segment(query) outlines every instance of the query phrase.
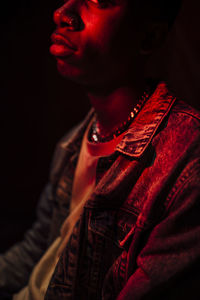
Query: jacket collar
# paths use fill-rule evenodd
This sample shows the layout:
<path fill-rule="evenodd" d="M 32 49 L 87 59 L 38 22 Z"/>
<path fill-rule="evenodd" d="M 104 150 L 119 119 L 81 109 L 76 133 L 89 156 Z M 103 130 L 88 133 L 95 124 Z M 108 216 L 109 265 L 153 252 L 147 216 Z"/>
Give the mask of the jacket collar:
<path fill-rule="evenodd" d="M 143 155 L 144 152 L 152 140 L 162 122 L 169 112 L 176 99 L 176 98 L 171 95 L 165 83 L 161 81 L 158 85 L 155 91 L 152 95 L 147 101 L 142 109 L 136 117 L 133 124 L 124 136 L 121 142 L 117 146 L 116 150 L 126 155 L 137 158 Z"/>
<path fill-rule="evenodd" d="M 169 112 L 176 99 L 170 94 L 168 89 L 166 83 L 162 82 L 158 84 L 158 85 L 155 91 L 152 95 L 147 101 L 142 109 L 136 117 L 132 126 L 128 129 L 121 142 L 117 145 L 116 150 L 121 153 L 128 156 L 138 158 L 143 155 L 144 152 L 152 140 L 162 122 Z M 63 139 L 61 143 L 61 147 L 69 151 L 76 152 L 75 150 L 80 147 L 82 138 L 85 131 L 90 121 L 94 114 L 94 109 L 91 109 L 89 113 L 83 123 L 76 127 L 72 134 L 70 139 Z"/>

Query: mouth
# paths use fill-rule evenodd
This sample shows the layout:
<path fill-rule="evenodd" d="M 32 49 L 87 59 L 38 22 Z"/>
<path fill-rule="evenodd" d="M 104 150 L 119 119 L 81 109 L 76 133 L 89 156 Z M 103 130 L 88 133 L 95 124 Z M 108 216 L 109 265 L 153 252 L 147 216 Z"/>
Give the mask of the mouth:
<path fill-rule="evenodd" d="M 62 57 L 64 57 L 73 54 L 73 52 L 77 51 L 77 47 L 73 44 L 72 43 L 68 38 L 58 33 L 53 33 L 51 37 L 51 40 L 53 44 L 51 45 L 50 50 L 51 54 L 55 56 Z"/>

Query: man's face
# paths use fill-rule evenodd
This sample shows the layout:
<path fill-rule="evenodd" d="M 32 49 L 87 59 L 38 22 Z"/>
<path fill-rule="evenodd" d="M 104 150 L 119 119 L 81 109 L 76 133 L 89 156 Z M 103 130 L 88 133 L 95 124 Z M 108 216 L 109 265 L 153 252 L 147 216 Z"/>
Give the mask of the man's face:
<path fill-rule="evenodd" d="M 139 35 L 133 24 L 131 12 L 129 6 L 129 0 L 67 0 L 62 7 L 57 10 L 54 14 L 54 20 L 57 26 L 52 38 L 53 43 L 50 49 L 51 53 L 56 57 L 58 69 L 62 75 L 78 82 L 89 85 L 103 85 L 110 84 L 128 76 L 134 69 L 134 64 L 137 59 L 137 55 L 139 47 Z"/>

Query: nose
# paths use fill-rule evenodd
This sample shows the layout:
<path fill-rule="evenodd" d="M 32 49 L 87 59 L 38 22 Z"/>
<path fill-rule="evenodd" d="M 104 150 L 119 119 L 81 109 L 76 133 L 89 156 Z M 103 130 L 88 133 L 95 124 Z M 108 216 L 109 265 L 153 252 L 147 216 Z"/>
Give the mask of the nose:
<path fill-rule="evenodd" d="M 78 31 L 82 29 L 83 25 L 83 24 L 76 1 L 77 0 L 68 0 L 64 5 L 55 11 L 53 17 L 55 24 L 59 27 L 66 27 L 68 30 L 73 31 Z"/>

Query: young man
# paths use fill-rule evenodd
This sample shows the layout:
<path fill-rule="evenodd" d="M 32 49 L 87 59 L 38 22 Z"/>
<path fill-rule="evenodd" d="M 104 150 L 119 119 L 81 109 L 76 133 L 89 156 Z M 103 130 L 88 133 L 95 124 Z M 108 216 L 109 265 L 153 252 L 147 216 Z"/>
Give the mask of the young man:
<path fill-rule="evenodd" d="M 160 299 L 199 299 L 200 222 L 199 189 L 200 175 L 199 152 L 200 148 L 199 113 L 170 93 L 165 82 L 155 82 L 146 78 L 145 69 L 149 56 L 161 45 L 178 11 L 181 1 L 135 0 L 69 0 L 53 15 L 57 26 L 52 38 L 51 52 L 56 58 L 59 72 L 64 76 L 84 86 L 93 107 L 84 122 L 69 133 L 58 145 L 54 158 L 50 180 L 39 203 L 38 220 L 23 242 L 13 248 L 0 258 L 0 284 L 2 292 L 16 293 L 28 283 L 26 287 L 14 296 L 13 300 L 28 299 L 83 299 L 91 300 Z"/>

